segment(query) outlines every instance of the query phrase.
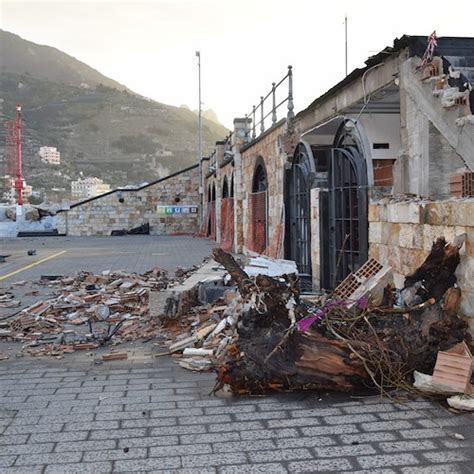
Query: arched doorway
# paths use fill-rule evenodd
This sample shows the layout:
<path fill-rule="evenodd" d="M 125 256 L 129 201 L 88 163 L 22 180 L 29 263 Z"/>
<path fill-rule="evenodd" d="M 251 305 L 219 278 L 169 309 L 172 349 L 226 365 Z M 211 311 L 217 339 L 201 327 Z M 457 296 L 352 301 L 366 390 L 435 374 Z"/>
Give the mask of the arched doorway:
<path fill-rule="evenodd" d="M 368 258 L 368 209 L 367 186 L 367 168 L 361 145 L 356 136 L 352 134 L 353 127 L 348 126 L 346 121 L 341 124 L 336 135 L 329 165 L 328 180 L 327 215 L 328 225 L 322 227 L 323 238 L 328 237 L 328 247 L 326 267 L 329 271 L 329 283 L 331 288 L 337 285 L 349 274 L 362 266 Z M 324 231 L 325 227 L 329 231 Z"/>
<path fill-rule="evenodd" d="M 304 143 L 300 143 L 296 149 L 293 158 L 291 167 L 286 173 L 285 194 L 286 227 L 285 236 L 285 257 L 296 262 L 298 268 L 302 289 L 312 289 L 311 243 L 311 212 L 310 201 L 311 177 L 314 172 L 314 164 L 311 149 Z"/>
<path fill-rule="evenodd" d="M 207 235 L 210 239 L 215 240 L 216 238 L 216 213 L 215 215 L 216 208 L 215 204 L 216 198 L 216 190 L 215 183 L 209 184 L 208 193 L 208 216 L 207 231 Z"/>
<path fill-rule="evenodd" d="M 252 193 L 249 193 L 249 240 L 248 245 L 249 249 L 262 254 L 268 245 L 267 210 L 267 191 L 268 185 L 266 168 L 263 160 L 260 156 L 257 160 L 252 181 Z"/>
<path fill-rule="evenodd" d="M 222 189 L 221 209 L 220 228 L 221 231 L 220 236 L 220 246 L 225 250 L 232 251 L 234 239 L 234 204 L 233 197 L 230 195 L 229 182 L 226 175 L 223 180 Z"/>

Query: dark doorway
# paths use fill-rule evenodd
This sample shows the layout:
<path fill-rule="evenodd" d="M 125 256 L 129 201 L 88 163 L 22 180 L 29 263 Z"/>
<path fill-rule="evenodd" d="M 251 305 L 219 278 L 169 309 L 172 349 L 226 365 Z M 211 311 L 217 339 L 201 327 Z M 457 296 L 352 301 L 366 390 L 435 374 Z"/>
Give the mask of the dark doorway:
<path fill-rule="evenodd" d="M 259 253 L 263 253 L 267 247 L 268 243 L 267 214 L 267 175 L 264 163 L 262 158 L 258 158 L 257 161 L 252 182 L 252 193 L 249 194 L 249 245 L 249 249 Z"/>
<path fill-rule="evenodd" d="M 227 177 L 224 177 L 222 189 L 222 198 L 226 198 L 229 197 L 229 190 Z"/>
<path fill-rule="evenodd" d="M 285 201 L 286 215 L 285 253 L 287 258 L 296 262 L 300 277 L 301 287 L 305 290 L 311 290 L 312 286 L 311 243 L 311 216 L 310 197 L 312 169 L 312 157 L 311 150 L 306 147 L 303 143 L 300 143 L 296 149 L 291 167 L 288 171 L 286 177 L 286 197 Z"/>
<path fill-rule="evenodd" d="M 368 220 L 367 173 L 365 160 L 361 153 L 357 142 L 348 132 L 343 124 L 336 138 L 335 146 L 332 150 L 328 176 L 328 192 L 327 201 L 328 211 L 326 215 L 327 225 L 322 224 L 323 239 L 328 238 L 329 243 L 328 247 L 327 260 L 325 267 L 329 269 L 329 277 L 326 281 L 332 289 L 338 284 L 349 274 L 362 266 L 368 258 Z"/>

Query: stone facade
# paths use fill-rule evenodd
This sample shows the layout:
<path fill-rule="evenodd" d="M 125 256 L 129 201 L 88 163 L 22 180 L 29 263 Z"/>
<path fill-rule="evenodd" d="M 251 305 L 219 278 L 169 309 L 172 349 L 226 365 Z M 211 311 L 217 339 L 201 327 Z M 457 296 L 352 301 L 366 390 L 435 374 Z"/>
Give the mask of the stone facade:
<path fill-rule="evenodd" d="M 249 233 L 249 195 L 252 191 L 254 173 L 256 165 L 258 159 L 262 159 L 265 167 L 267 178 L 267 192 L 268 196 L 267 207 L 267 229 L 268 243 L 275 238 L 277 230 L 277 225 L 282 224 L 284 201 L 284 177 L 285 163 L 287 160 L 287 154 L 281 149 L 279 137 L 283 136 L 284 130 L 284 124 L 271 129 L 257 141 L 254 145 L 249 148 L 245 149 L 241 152 L 242 166 L 242 219 L 241 223 L 243 242 L 243 248 L 246 252 Z"/>
<path fill-rule="evenodd" d="M 445 237 L 447 241 L 452 242 L 456 236 L 466 234 L 465 243 L 460 252 L 461 260 L 457 270 L 458 283 L 462 292 L 461 313 L 470 318 L 474 330 L 474 198 L 468 199 L 451 199 L 443 201 L 417 201 L 393 202 L 387 201 L 369 204 L 369 256 L 392 267 L 396 286 L 402 289 L 405 276 L 410 274 L 423 263 L 429 252 L 434 241 L 439 237 Z"/>
<path fill-rule="evenodd" d="M 197 213 L 188 213 L 172 214 L 158 213 L 157 206 L 198 206 L 199 200 L 199 173 L 197 165 L 180 172 L 159 180 L 137 189 L 118 189 L 104 195 L 72 205 L 70 210 L 58 213 L 58 232 L 74 236 L 110 235 L 113 230 L 131 229 L 149 223 L 151 234 L 195 234 L 198 230 L 199 217 Z"/>

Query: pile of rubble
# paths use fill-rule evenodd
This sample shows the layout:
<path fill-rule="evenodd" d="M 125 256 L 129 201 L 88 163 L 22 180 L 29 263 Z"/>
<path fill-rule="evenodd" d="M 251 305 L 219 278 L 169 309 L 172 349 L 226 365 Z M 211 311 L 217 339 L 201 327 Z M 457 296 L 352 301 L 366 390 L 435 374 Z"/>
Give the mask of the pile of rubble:
<path fill-rule="evenodd" d="M 159 292 L 180 282 L 197 268 L 177 269 L 175 277 L 170 278 L 167 273 L 156 268 L 141 275 L 119 271 L 105 271 L 98 275 L 81 271 L 74 277 L 63 277 L 56 275 L 43 275 L 38 284 L 53 290 L 53 297 L 40 300 L 16 313 L 0 322 L 0 338 L 4 340 L 19 341 L 24 343 L 24 348 L 30 355 L 45 355 L 60 356 L 64 353 L 93 349 L 105 344 L 117 344 L 122 342 L 138 340 L 149 340 L 155 337 L 158 325 L 156 319 L 150 315 L 149 306 L 150 293 Z M 0 297 L 0 303 L 5 307 L 17 307 L 21 305 L 21 301 L 13 299 L 12 292 L 7 292 Z"/>
<path fill-rule="evenodd" d="M 270 276 L 264 271 L 251 274 L 229 254 L 219 249 L 214 249 L 214 257 L 229 273 L 219 284 L 223 287 L 222 295 L 210 304 L 196 304 L 184 313 L 164 318 L 160 335 L 166 335 L 168 348 L 181 366 L 194 370 L 215 370 L 217 374 L 215 391 L 227 387 L 234 393 L 259 394 L 274 390 L 293 390 L 322 389 L 349 391 L 364 387 L 375 387 L 382 393 L 395 389 L 416 391 L 412 384 L 415 371 L 429 374 L 438 366 L 438 355 L 462 343 L 468 351 L 471 341 L 467 323 L 457 315 L 461 293 L 456 284 L 455 271 L 459 262 L 459 251 L 462 242 L 448 243 L 440 237 L 433 245 L 431 252 L 421 267 L 406 279 L 403 290 L 395 289 L 390 278 L 390 269 L 371 260 L 340 284 L 333 293 L 311 298 L 300 295 L 297 272 Z M 472 355 L 468 363 L 447 369 L 462 379 L 468 394 L 472 372 Z"/>

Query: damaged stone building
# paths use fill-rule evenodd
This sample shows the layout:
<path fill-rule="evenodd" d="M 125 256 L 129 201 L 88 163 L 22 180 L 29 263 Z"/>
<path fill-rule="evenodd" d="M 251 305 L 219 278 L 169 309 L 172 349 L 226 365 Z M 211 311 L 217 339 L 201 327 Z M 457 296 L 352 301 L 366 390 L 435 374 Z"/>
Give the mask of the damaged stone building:
<path fill-rule="evenodd" d="M 442 37 L 430 45 L 426 37 L 405 36 L 366 61 L 365 67 L 355 70 L 299 113 L 294 112 L 291 66 L 281 81 L 273 84 L 271 89 L 245 117 L 234 120 L 234 129 L 202 162 L 204 207 L 200 220 L 179 215 L 157 215 L 160 207 L 184 204 L 199 204 L 199 171 L 197 166 L 135 191 L 117 190 L 100 197 L 77 204 L 70 210 L 58 215 L 62 232 L 72 235 L 110 234 L 114 230 L 150 224 L 150 233 L 199 233 L 215 240 L 224 249 L 240 253 L 254 252 L 294 260 L 298 267 L 303 288 L 315 291 L 332 289 L 370 258 L 392 268 L 396 287 L 403 287 L 404 278 L 423 262 L 437 237 L 444 236 L 448 241 L 465 234 L 457 276 L 462 293 L 461 312 L 474 323 L 474 91 L 474 38 Z"/>
<path fill-rule="evenodd" d="M 240 253 L 256 252 L 296 261 L 304 287 L 314 290 L 330 290 L 370 258 L 392 267 L 396 286 L 403 287 L 404 278 L 418 267 L 427 256 L 434 240 L 441 235 L 451 242 L 455 236 L 467 234 L 457 275 L 462 294 L 461 313 L 474 319 L 474 115 L 474 38 L 439 37 L 433 54 L 429 54 L 426 37 L 404 36 L 389 47 L 367 60 L 365 68 L 357 69 L 295 116 L 293 112 L 292 69 L 277 86 L 288 86 L 286 117 L 278 121 L 276 116 L 275 83 L 270 92 L 247 117 L 234 120 L 234 130 L 226 140 L 217 143 L 215 151 L 204 160 L 206 213 L 201 231 L 226 247 Z M 265 117 L 271 119 L 271 126 L 265 130 Z"/>

